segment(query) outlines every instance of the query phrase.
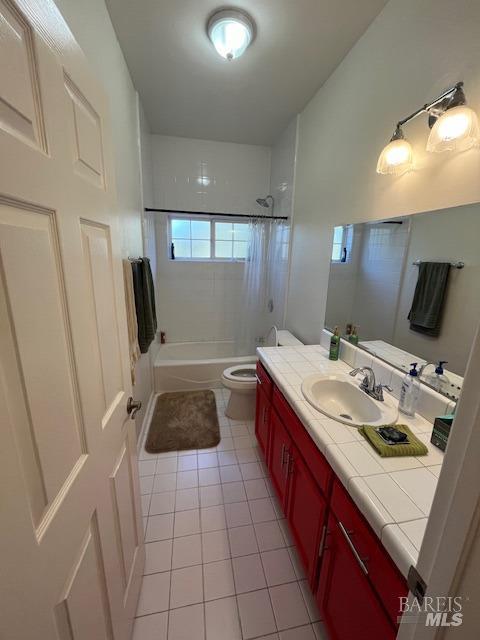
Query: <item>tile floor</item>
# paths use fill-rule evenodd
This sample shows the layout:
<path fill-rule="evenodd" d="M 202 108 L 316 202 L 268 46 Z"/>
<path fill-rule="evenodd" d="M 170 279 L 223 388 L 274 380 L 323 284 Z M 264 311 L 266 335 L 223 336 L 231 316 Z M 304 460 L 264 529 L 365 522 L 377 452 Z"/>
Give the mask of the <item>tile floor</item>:
<path fill-rule="evenodd" d="M 146 547 L 146 565 L 132 640 L 327 640 L 326 635 L 296 555 L 286 521 L 277 502 L 256 442 L 253 423 L 230 421 L 224 414 L 228 392 L 218 388 L 215 392 L 222 437 L 220 444 L 213 450 L 187 451 L 150 455 L 142 449 L 139 464 Z"/>

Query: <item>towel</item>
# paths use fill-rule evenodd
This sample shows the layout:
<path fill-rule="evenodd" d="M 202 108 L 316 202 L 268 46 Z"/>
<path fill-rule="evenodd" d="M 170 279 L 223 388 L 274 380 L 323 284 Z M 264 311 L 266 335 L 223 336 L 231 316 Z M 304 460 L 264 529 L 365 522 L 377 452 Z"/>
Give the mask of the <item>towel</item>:
<path fill-rule="evenodd" d="M 132 268 L 130 260 L 123 260 L 123 268 L 127 321 L 129 348 L 131 379 L 133 386 L 135 383 L 135 366 L 141 355 L 138 340 L 138 329 L 135 302 Z"/>
<path fill-rule="evenodd" d="M 377 432 L 375 427 L 364 425 L 358 430 L 372 446 L 376 449 L 377 453 L 382 457 L 415 456 L 421 456 L 429 454 L 427 446 L 418 439 L 406 425 L 395 425 L 396 429 L 406 434 L 409 440 L 409 444 L 404 444 L 388 445 Z"/>
<path fill-rule="evenodd" d="M 152 273 L 149 259 L 144 257 L 138 261 L 132 263 L 133 282 L 135 297 L 135 301 L 138 329 L 138 341 L 141 353 L 147 353 L 149 347 L 155 336 L 157 328 L 155 297 Z"/>
<path fill-rule="evenodd" d="M 411 309 L 408 316 L 410 323 L 410 328 L 415 331 L 435 337 L 439 335 L 446 292 L 450 268 L 450 263 L 428 262 L 422 262 L 419 266 L 419 274 Z"/>

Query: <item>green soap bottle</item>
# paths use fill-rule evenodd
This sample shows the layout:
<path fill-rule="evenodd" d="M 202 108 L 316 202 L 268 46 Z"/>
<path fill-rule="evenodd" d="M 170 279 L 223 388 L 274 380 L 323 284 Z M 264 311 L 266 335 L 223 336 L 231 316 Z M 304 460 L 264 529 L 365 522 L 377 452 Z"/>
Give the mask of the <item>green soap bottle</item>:
<path fill-rule="evenodd" d="M 339 355 L 340 338 L 338 328 L 336 326 L 330 342 L 329 359 L 335 361 L 339 359 Z"/>
<path fill-rule="evenodd" d="M 358 331 L 357 333 L 358 327 L 354 325 L 353 330 L 349 337 L 349 342 L 354 345 L 357 346 L 359 341 Z"/>

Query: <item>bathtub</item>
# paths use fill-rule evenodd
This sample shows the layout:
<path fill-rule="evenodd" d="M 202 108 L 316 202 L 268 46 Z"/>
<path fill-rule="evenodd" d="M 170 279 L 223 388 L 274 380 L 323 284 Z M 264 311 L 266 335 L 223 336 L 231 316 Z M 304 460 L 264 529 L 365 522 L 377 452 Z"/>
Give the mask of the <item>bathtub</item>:
<path fill-rule="evenodd" d="M 167 343 L 160 346 L 154 362 L 154 379 L 156 392 L 217 388 L 221 387 L 221 376 L 224 369 L 243 363 L 256 363 L 256 356 L 235 356 L 235 345 L 233 341 L 217 341 L 215 342 L 199 342 Z"/>

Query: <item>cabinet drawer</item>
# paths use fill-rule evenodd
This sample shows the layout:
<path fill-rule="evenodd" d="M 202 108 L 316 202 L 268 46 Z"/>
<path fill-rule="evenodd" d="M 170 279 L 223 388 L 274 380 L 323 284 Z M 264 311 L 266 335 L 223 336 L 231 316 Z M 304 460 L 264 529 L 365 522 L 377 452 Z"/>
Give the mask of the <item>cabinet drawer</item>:
<path fill-rule="evenodd" d="M 328 463 L 311 438 L 303 425 L 279 390 L 275 386 L 273 394 L 273 405 L 281 418 L 295 444 L 305 461 L 310 472 L 325 495 L 328 496 L 331 477 L 331 469 Z"/>
<path fill-rule="evenodd" d="M 406 582 L 377 537 L 339 481 L 335 479 L 332 493 L 331 508 L 338 521 L 344 528 L 352 544 L 366 568 L 368 578 L 387 612 L 392 623 L 396 625 L 399 612 L 399 598 L 407 595 L 408 589 Z"/>
<path fill-rule="evenodd" d="M 270 400 L 272 396 L 273 382 L 268 373 L 259 360 L 257 362 L 256 368 L 257 380 L 257 385 L 260 385 L 266 396 Z"/>

